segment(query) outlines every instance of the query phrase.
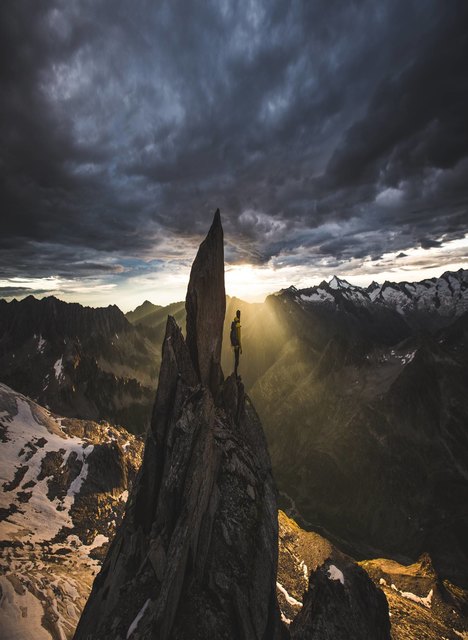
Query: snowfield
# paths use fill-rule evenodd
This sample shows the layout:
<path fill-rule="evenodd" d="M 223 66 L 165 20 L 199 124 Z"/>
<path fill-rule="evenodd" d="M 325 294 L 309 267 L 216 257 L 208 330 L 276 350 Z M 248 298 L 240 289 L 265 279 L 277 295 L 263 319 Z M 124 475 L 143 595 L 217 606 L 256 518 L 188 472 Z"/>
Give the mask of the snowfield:
<path fill-rule="evenodd" d="M 11 491 L 5 490 L 10 484 L 16 484 L 15 477 L 21 476 L 20 485 L 26 490 L 34 487 L 34 491 L 27 491 L 20 509 L 0 524 L 0 534 L 2 539 L 20 539 L 24 542 L 38 543 L 52 540 L 64 526 L 73 526 L 69 513 L 78 492 L 87 474 L 87 457 L 94 450 L 92 446 L 75 437 L 66 437 L 61 430 L 60 422 L 45 411 L 18 393 L 16 399 L 17 414 L 13 417 L 0 416 L 0 423 L 5 430 L 6 440 L 0 448 L 0 482 L 4 489 L 0 494 L 0 508 L 8 509 L 11 503 Z M 62 452 L 63 467 L 73 454 L 81 464 L 81 471 L 71 484 L 65 497 L 51 500 L 48 496 L 48 476 L 41 477 L 42 464 L 47 454 L 52 452 Z M 6 386 L 0 384 L 0 394 L 5 393 Z"/>
<path fill-rule="evenodd" d="M 88 477 L 90 457 L 96 448 L 88 439 L 67 434 L 62 425 L 62 420 L 24 396 L 0 383 L 0 626 L 2 640 L 64 640 L 71 639 L 92 585 L 93 580 L 101 565 L 96 552 L 108 543 L 111 535 L 107 535 L 107 525 L 115 533 L 116 520 L 122 516 L 128 494 L 128 487 L 114 495 L 106 493 L 103 497 L 109 505 L 108 524 L 93 521 L 89 539 L 85 540 L 75 533 L 76 527 L 73 517 L 73 507 Z M 114 447 L 119 446 L 126 455 L 134 454 L 136 438 L 122 430 L 96 425 L 95 441 Z M 56 363 L 55 373 L 61 376 L 61 370 Z"/>

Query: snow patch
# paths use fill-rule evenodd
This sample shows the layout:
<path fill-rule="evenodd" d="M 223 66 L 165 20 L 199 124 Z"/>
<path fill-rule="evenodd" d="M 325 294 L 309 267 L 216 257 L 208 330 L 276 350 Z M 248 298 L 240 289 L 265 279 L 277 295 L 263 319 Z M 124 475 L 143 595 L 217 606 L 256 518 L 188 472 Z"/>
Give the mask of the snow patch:
<path fill-rule="evenodd" d="M 150 599 L 147 599 L 147 600 L 133 621 L 130 626 L 127 632 L 126 639 L 128 640 L 137 628 L 139 623 L 143 616 L 150 602 Z"/>
<path fill-rule="evenodd" d="M 47 388 L 49 384 L 50 376 L 51 375 L 47 374 L 46 375 L 44 378 L 44 385 L 43 390 L 44 392 Z"/>
<path fill-rule="evenodd" d="M 427 608 L 431 608 L 433 593 L 433 589 L 430 590 L 427 596 L 423 597 L 418 596 L 410 592 L 402 591 L 397 588 L 395 584 L 391 583 L 391 589 L 398 593 L 400 596 L 417 603 L 421 604 Z"/>
<path fill-rule="evenodd" d="M 329 569 L 328 570 L 328 578 L 331 580 L 335 581 L 339 580 L 343 586 L 345 582 L 344 575 L 341 570 L 340 570 L 334 565 L 330 565 Z"/>
<path fill-rule="evenodd" d="M 290 595 L 284 587 L 278 582 L 276 582 L 276 585 L 278 589 L 283 595 L 288 603 L 293 606 L 303 607 L 303 604 Z"/>
<path fill-rule="evenodd" d="M 285 624 L 289 626 L 291 624 L 291 620 L 285 616 L 283 612 L 281 610 L 281 621 Z"/>
<path fill-rule="evenodd" d="M 308 296 L 304 294 L 301 294 L 300 297 L 304 302 L 330 302 L 334 303 L 335 301 L 333 296 L 328 292 L 322 289 L 318 289 L 312 293 Z"/>
<path fill-rule="evenodd" d="M 416 352 L 416 350 L 412 351 L 414 352 L 410 352 L 406 354 L 405 355 L 402 359 L 402 363 L 403 365 L 408 364 L 414 359 Z"/>
<path fill-rule="evenodd" d="M 53 364 L 54 368 L 55 376 L 58 382 L 62 382 L 65 378 L 63 370 L 63 356 L 62 356 Z"/>
<path fill-rule="evenodd" d="M 351 287 L 351 286 L 347 281 L 343 280 L 342 280 L 336 276 L 333 276 L 329 283 L 330 288 L 336 290 L 340 288 L 343 289 L 347 289 Z"/>
<path fill-rule="evenodd" d="M 21 483 L 34 482 L 34 490 L 29 500 L 21 505 L 18 511 L 2 522 L 2 535 L 9 539 L 20 539 L 34 543 L 49 541 L 65 526 L 73 527 L 70 515 L 70 509 L 74 502 L 75 497 L 88 473 L 87 458 L 94 448 L 76 437 L 66 438 L 58 433 L 60 425 L 48 412 L 32 410 L 33 404 L 20 394 L 12 392 L 8 387 L 0 384 L 0 399 L 2 392 L 16 403 L 17 413 L 8 420 L 8 434 L 9 440 L 0 446 L 0 486 L 13 480 L 20 464 L 28 467 Z M 63 501 L 57 497 L 52 500 L 47 496 L 49 476 L 38 480 L 43 460 L 48 452 L 55 452 L 66 449 L 65 460 L 73 453 L 83 464 L 78 476 L 71 484 Z M 9 492 L 0 491 L 0 507 L 8 508 L 13 498 Z M 45 440 L 44 446 L 36 448 L 35 443 L 41 438 Z"/>
<path fill-rule="evenodd" d="M 400 595 L 405 598 L 413 601 L 423 605 L 427 608 L 431 608 L 431 604 L 433 595 L 433 589 L 431 589 L 426 597 L 420 597 L 410 592 L 400 592 Z"/>
<path fill-rule="evenodd" d="M 0 609 L 0 619 L 3 638 L 17 638 L 23 640 L 50 640 L 51 636 L 42 626 L 42 619 L 44 615 L 44 610 L 40 600 L 28 590 L 24 589 L 22 594 L 17 593 L 10 582 L 5 576 L 0 576 L 0 587 L 2 594 Z"/>
<path fill-rule="evenodd" d="M 67 498 L 71 498 L 74 499 L 74 496 L 79 492 L 82 485 L 87 476 L 88 472 L 88 465 L 85 461 L 88 456 L 93 452 L 94 446 L 90 444 L 85 447 L 82 451 L 82 455 L 78 457 L 83 461 L 83 463 L 81 471 L 79 475 L 74 479 L 69 488 L 67 494 Z"/>
<path fill-rule="evenodd" d="M 46 340 L 41 336 L 43 335 L 39 335 L 38 343 L 37 348 L 40 353 L 43 353 L 45 348 L 46 342 Z"/>

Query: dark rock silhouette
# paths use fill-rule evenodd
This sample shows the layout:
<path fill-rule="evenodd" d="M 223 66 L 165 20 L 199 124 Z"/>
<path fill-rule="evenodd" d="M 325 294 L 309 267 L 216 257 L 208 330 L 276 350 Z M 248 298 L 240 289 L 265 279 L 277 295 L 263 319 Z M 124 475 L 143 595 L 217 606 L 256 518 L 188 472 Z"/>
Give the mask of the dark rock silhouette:
<path fill-rule="evenodd" d="M 200 246 L 192 266 L 186 300 L 187 326 L 187 344 L 194 367 L 203 385 L 209 387 L 215 397 L 223 376 L 220 363 L 221 355 L 223 326 L 226 307 L 226 299 L 224 281 L 224 258 L 223 235 L 219 209 L 217 209 L 212 225 L 207 236 Z"/>
<path fill-rule="evenodd" d="M 310 577 L 308 590 L 304 597 L 303 606 L 291 624 L 291 640 L 390 640 L 390 624 L 387 601 L 383 592 L 375 586 L 365 571 L 351 561 L 341 560 L 329 560 L 315 570 Z"/>
<path fill-rule="evenodd" d="M 124 521 L 116 536 L 94 585 L 76 632 L 75 639 L 157 638 L 161 640 L 220 638 L 267 640 L 280 638 L 283 632 L 276 596 L 277 546 L 278 532 L 276 495 L 266 443 L 260 422 L 240 382 L 231 376 L 223 383 L 219 362 L 224 314 L 224 278 L 222 270 L 223 235 L 218 211 L 213 225 L 193 265 L 187 298 L 187 344 L 173 318 L 168 317 L 157 395 L 142 466 L 129 500 Z"/>

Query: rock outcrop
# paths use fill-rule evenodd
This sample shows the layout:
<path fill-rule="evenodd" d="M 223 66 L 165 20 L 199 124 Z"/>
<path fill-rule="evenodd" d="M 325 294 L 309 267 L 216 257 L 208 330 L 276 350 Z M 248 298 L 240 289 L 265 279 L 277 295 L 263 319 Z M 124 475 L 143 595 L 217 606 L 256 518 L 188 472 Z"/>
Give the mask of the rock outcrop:
<path fill-rule="evenodd" d="M 291 624 L 291 640 L 350 640 L 390 640 L 390 622 L 386 597 L 380 589 L 376 588 L 364 570 L 352 562 L 344 560 L 336 561 L 328 560 L 311 574 L 309 580 L 309 588 L 304 597 L 303 606 Z"/>
<path fill-rule="evenodd" d="M 283 619 L 290 627 L 291 640 L 390 640 L 390 623 L 386 598 L 380 587 L 379 581 L 375 584 L 363 569 L 350 557 L 343 553 L 324 537 L 314 532 L 301 529 L 296 522 L 279 510 L 279 562 L 277 579 L 278 597 Z"/>
<path fill-rule="evenodd" d="M 222 380 L 221 361 L 222 336 L 226 305 L 226 299 L 224 281 L 224 260 L 223 233 L 219 209 L 215 213 L 212 225 L 206 238 L 200 246 L 198 253 L 192 266 L 186 300 L 187 326 L 187 345 L 195 370 L 199 377 L 202 384 L 210 389 L 215 396 Z"/>
<path fill-rule="evenodd" d="M 275 591 L 278 532 L 276 495 L 266 443 L 260 422 L 240 382 L 231 376 L 223 383 L 219 363 L 224 312 L 223 242 L 221 223 L 217 211 L 213 225 L 193 265 L 187 298 L 187 343 L 173 318 L 168 317 L 157 395 L 142 466 L 130 498 L 124 520 L 94 585 L 76 632 L 76 640 L 157 638 L 161 640 L 203 639 L 208 638 L 269 640 L 281 637 L 283 630 Z"/>

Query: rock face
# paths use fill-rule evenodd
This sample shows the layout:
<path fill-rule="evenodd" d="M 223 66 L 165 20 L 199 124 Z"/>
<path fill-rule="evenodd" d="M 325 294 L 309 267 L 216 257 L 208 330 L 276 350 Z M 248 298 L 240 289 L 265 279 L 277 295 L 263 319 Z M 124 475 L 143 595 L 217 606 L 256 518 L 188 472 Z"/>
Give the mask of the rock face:
<path fill-rule="evenodd" d="M 222 230 L 218 211 L 207 239 L 203 244 L 192 269 L 187 300 L 187 344 L 173 318 L 168 318 L 157 394 L 142 467 L 129 500 L 125 517 L 94 585 L 76 632 L 75 639 L 153 638 L 177 640 L 209 638 L 267 640 L 279 638 L 283 632 L 276 596 L 277 544 L 278 533 L 276 495 L 266 443 L 260 422 L 240 382 L 231 376 L 223 384 L 219 361 L 224 311 L 224 280 L 222 276 Z"/>
<path fill-rule="evenodd" d="M 187 326 L 187 344 L 195 370 L 202 384 L 208 387 L 215 394 L 222 380 L 221 361 L 222 338 L 226 304 L 224 280 L 224 262 L 223 231 L 220 218 L 219 208 L 215 214 L 213 223 L 207 236 L 201 245 L 192 267 L 186 300 Z"/>
<path fill-rule="evenodd" d="M 382 591 L 376 588 L 364 570 L 351 562 L 342 560 L 338 562 L 327 561 L 312 573 L 309 580 L 309 588 L 304 598 L 303 607 L 291 624 L 291 640 L 307 640 L 311 639 L 324 640 L 390 640 L 390 624 L 387 601 Z"/>
<path fill-rule="evenodd" d="M 76 418 L 109 421 L 119 425 L 124 424 L 130 431 L 144 433 L 150 422 L 155 383 L 159 366 L 159 344 L 156 348 L 144 330 L 134 327 L 116 306 L 98 309 L 88 308 L 75 303 L 65 303 L 53 297 L 38 300 L 30 296 L 19 302 L 13 300 L 10 304 L 0 299 L 0 380 L 4 383 L 60 415 Z"/>

